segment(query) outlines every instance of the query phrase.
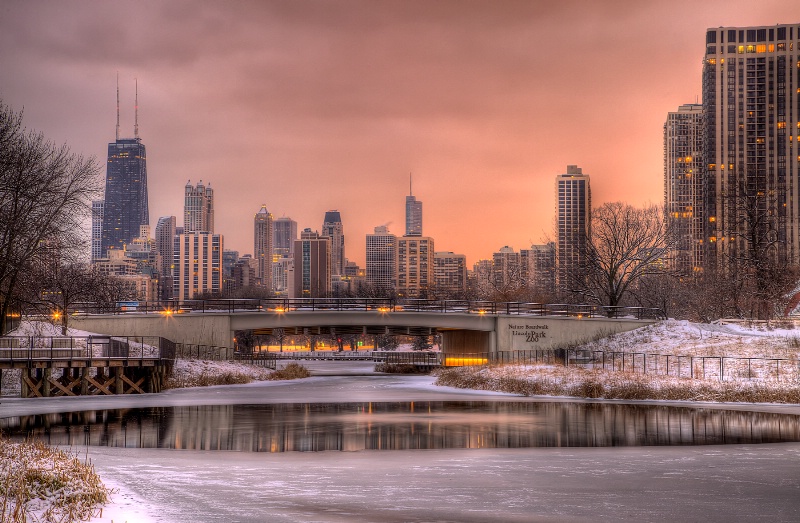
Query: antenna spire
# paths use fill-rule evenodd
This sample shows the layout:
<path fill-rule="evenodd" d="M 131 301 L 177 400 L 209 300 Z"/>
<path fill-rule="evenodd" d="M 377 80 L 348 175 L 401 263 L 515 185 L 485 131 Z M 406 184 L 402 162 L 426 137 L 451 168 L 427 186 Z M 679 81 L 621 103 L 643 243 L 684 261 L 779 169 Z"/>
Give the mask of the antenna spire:
<path fill-rule="evenodd" d="M 116 141 L 119 141 L 120 137 L 120 113 L 119 90 L 119 75 L 117 71 L 116 88 L 116 107 L 117 111 L 116 128 Z"/>
<path fill-rule="evenodd" d="M 412 196 L 413 196 L 412 185 L 412 174 L 410 171 L 409 176 L 409 195 Z"/>
<path fill-rule="evenodd" d="M 137 139 L 139 138 L 138 121 L 138 79 L 135 78 L 135 117 L 134 134 L 134 138 Z"/>

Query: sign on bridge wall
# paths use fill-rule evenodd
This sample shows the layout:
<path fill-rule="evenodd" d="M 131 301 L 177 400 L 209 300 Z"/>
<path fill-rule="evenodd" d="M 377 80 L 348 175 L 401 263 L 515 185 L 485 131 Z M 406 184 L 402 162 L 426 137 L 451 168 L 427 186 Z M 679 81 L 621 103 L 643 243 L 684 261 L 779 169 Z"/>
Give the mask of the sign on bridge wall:
<path fill-rule="evenodd" d="M 507 325 L 511 343 L 510 350 L 535 350 L 549 345 L 549 325 L 532 321 L 522 321 L 524 322 L 510 323 Z"/>
<path fill-rule="evenodd" d="M 553 349 L 586 342 L 618 332 L 635 329 L 654 322 L 650 320 L 616 319 L 603 318 L 552 317 L 499 316 L 497 320 L 497 351 L 524 350 L 538 350 Z"/>

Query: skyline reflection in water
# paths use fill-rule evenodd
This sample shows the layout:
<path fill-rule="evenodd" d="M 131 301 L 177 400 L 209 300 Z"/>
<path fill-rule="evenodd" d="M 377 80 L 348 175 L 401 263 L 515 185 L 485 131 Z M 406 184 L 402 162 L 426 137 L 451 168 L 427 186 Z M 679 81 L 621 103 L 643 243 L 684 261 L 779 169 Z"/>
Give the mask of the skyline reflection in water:
<path fill-rule="evenodd" d="M 388 450 L 474 448 L 581 447 L 766 443 L 800 441 L 800 417 L 789 415 L 659 406 L 556 402 L 435 402 L 239 405 L 221 405 L 104 410 L 17 417 L 0 419 L 0 431 L 17 441 L 30 436 L 50 444 L 259 452 Z"/>

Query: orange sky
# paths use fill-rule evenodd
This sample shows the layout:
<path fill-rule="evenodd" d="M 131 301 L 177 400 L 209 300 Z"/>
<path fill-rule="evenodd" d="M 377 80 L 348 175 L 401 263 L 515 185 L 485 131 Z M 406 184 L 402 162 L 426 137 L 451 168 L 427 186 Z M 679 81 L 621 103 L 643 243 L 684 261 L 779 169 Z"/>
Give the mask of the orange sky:
<path fill-rule="evenodd" d="M 265 203 L 274 216 L 291 216 L 302 227 L 319 230 L 326 210 L 337 209 L 342 213 L 348 258 L 364 266 L 365 235 L 383 223 L 400 236 L 404 230 L 404 200 L 412 171 L 415 195 L 424 202 L 424 234 L 434 237 L 436 249 L 466 253 L 469 265 L 508 244 L 518 250 L 541 241 L 553 228 L 555 176 L 574 163 L 592 176 L 593 203 L 622 200 L 635 204 L 663 201 L 662 125 L 668 112 L 701 96 L 700 73 L 707 27 L 800 23 L 800 7 L 795 1 L 561 1 L 557 2 L 455 1 L 114 2 L 4 0 L 0 7 L 0 98 L 17 110 L 24 108 L 26 125 L 84 155 L 97 157 L 105 175 L 106 144 L 114 139 L 116 72 L 120 78 L 123 136 L 133 135 L 133 85 L 139 78 L 139 133 L 147 148 L 151 225 L 162 215 L 176 215 L 181 225 L 184 183 L 201 179 L 215 187 L 216 229 L 225 236 L 225 247 L 252 253 L 252 215 Z"/>

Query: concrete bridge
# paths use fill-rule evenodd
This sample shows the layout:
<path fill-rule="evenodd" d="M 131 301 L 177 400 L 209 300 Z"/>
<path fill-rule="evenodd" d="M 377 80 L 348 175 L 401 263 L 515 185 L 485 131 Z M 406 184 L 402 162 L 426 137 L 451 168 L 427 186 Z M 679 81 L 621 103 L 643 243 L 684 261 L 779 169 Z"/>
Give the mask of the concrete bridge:
<path fill-rule="evenodd" d="M 234 331 L 252 330 L 260 334 L 270 334 L 281 328 L 285 334 L 383 334 L 428 335 L 439 333 L 442 338 L 442 351 L 449 353 L 493 353 L 507 351 L 555 349 L 651 324 L 659 319 L 655 310 L 637 308 L 609 308 L 581 305 L 479 302 L 471 301 L 352 299 L 273 300 L 213 300 L 151 304 L 138 304 L 134 310 L 74 315 L 70 326 L 88 331 L 119 336 L 159 336 L 181 343 L 233 348 Z"/>

